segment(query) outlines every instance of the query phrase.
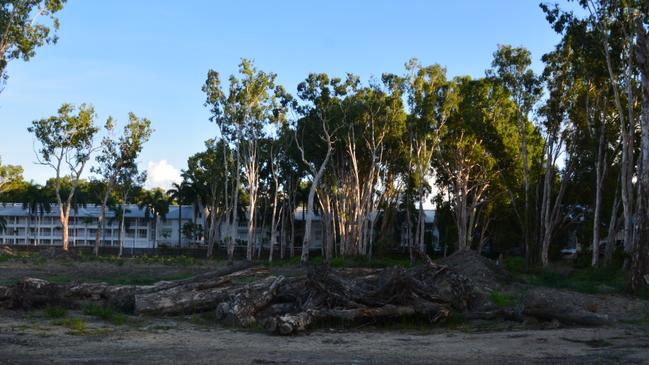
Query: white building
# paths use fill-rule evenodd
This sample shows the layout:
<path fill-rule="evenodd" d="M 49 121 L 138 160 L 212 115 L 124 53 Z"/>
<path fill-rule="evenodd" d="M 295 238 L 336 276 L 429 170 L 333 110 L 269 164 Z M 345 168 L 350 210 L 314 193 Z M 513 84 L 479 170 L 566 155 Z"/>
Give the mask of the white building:
<path fill-rule="evenodd" d="M 0 204 L 0 217 L 4 219 L 5 229 L 0 232 L 0 244 L 19 245 L 62 245 L 62 230 L 58 214 L 58 205 L 52 205 L 50 212 L 30 214 L 28 210 L 24 209 L 22 204 Z M 177 246 L 179 241 L 179 206 L 170 206 L 166 219 L 156 223 L 154 218 L 145 218 L 144 209 L 140 209 L 136 204 L 125 205 L 125 224 L 124 247 L 133 248 L 151 248 L 156 247 L 156 236 L 158 245 L 163 244 Z M 94 246 L 97 228 L 97 218 L 99 214 L 100 206 L 89 205 L 72 211 L 69 223 L 69 246 Z M 119 246 L 120 222 L 116 219 L 113 211 L 106 209 L 105 226 L 101 245 L 108 246 Z M 182 206 L 182 224 L 193 221 L 194 213 L 192 206 Z M 182 245 L 186 245 L 188 240 L 183 236 L 181 240 Z"/>
<path fill-rule="evenodd" d="M 170 206 L 165 219 L 160 219 L 157 223 L 153 217 L 145 218 L 145 211 L 134 204 L 125 205 L 125 233 L 123 239 L 125 248 L 143 249 L 161 246 L 182 247 L 204 243 L 200 237 L 196 241 L 182 234 L 182 227 L 189 222 L 204 227 L 206 226 L 201 213 L 196 214 L 192 205 L 182 205 L 182 223 L 178 223 L 180 206 Z M 0 204 L 0 218 L 4 219 L 5 229 L 0 232 L 0 244 L 11 245 L 51 245 L 58 246 L 62 245 L 62 230 L 58 215 L 58 205 L 51 205 L 51 211 L 42 214 L 30 212 L 23 208 L 23 204 Z M 100 206 L 89 205 L 72 211 L 69 223 L 69 243 L 70 247 L 81 246 L 94 246 L 97 228 L 97 222 Z M 107 208 L 101 246 L 119 246 L 120 236 L 120 221 L 116 219 L 114 211 Z M 318 251 L 323 245 L 323 229 L 320 215 L 315 213 L 312 217 L 311 248 Z M 425 223 L 427 236 L 432 238 L 433 249 L 438 249 L 439 235 L 435 222 L 434 210 L 425 210 Z M 303 239 L 306 211 L 298 208 L 294 213 L 296 225 L 296 242 L 299 246 Z M 257 227 L 255 233 L 256 241 L 254 245 L 258 247 L 263 244 L 266 248 L 270 241 L 270 227 Z M 236 238 L 240 245 L 245 245 L 248 238 L 247 218 L 239 217 Z M 400 247 L 408 247 L 408 233 L 405 225 L 402 225 L 400 235 Z M 230 233 L 228 227 L 222 224 L 220 228 L 222 237 Z M 280 240 L 278 231 L 277 244 Z"/>

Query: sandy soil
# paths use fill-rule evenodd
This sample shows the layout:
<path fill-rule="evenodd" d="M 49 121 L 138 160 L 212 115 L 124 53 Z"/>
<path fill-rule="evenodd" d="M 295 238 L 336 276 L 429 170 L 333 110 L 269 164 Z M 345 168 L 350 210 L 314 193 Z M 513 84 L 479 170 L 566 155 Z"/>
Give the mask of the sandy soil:
<path fill-rule="evenodd" d="M 412 331 L 348 331 L 320 330 L 294 337 L 271 336 L 260 332 L 229 329 L 210 324 L 200 324 L 184 319 L 130 319 L 131 324 L 116 326 L 78 314 L 71 314 L 88 320 L 88 328 L 84 333 L 74 332 L 39 314 L 7 311 L 0 313 L 0 364 L 73 364 L 77 363 L 108 364 L 360 364 L 479 364 L 649 364 L 649 330 L 637 327 L 615 328 L 583 328 L 505 331 L 475 333 L 444 329 L 424 332 Z"/>
<path fill-rule="evenodd" d="M 433 328 L 408 324 L 388 330 L 368 327 L 353 330 L 321 329 L 292 337 L 271 336 L 260 331 L 226 328 L 205 317 L 154 318 L 127 316 L 125 324 L 117 325 L 74 311 L 68 313 L 67 318 L 80 318 L 88 326 L 84 331 L 74 330 L 60 320 L 47 318 L 43 310 L 23 311 L 0 310 L 0 364 L 215 364 L 481 364 L 649 364 L 649 327 L 646 322 L 647 302 L 619 296 L 605 295 L 579 295 L 594 312 L 608 314 L 617 321 L 608 328 L 562 328 L 552 323 L 521 326 L 505 322 L 490 322 L 483 326 L 477 324 Z M 210 262 L 187 267 L 156 264 L 141 264 L 129 261 L 120 266 L 112 263 L 52 260 L 42 263 L 32 261 L 12 260 L 0 263 L 0 283 L 11 283 L 26 277 L 36 277 L 54 281 L 98 281 L 140 278 L 146 280 L 177 278 L 214 270 L 224 262 Z M 473 281 L 483 280 L 485 286 L 497 286 L 499 280 L 493 280 L 488 272 L 471 272 Z M 274 268 L 286 275 L 294 275 L 295 268 Z M 574 299 L 570 292 L 563 292 L 562 301 L 570 302 Z"/>

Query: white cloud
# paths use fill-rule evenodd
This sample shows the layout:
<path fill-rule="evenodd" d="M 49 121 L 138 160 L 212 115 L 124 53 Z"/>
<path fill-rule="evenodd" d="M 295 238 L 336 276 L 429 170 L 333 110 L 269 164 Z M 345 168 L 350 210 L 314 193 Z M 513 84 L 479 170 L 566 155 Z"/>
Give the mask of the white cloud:
<path fill-rule="evenodd" d="M 147 169 L 147 182 L 146 184 L 148 188 L 158 188 L 169 189 L 174 182 L 178 183 L 182 180 L 180 171 L 177 169 L 166 160 L 162 160 L 158 161 L 149 161 Z"/>

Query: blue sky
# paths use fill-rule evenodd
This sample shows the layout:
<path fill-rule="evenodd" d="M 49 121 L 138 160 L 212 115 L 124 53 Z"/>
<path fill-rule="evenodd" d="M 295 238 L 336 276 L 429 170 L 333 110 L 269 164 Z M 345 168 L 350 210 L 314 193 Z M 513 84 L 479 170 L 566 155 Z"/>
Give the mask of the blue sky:
<path fill-rule="evenodd" d="M 480 77 L 488 67 L 497 44 L 510 44 L 530 48 L 535 61 L 534 68 L 540 72 L 542 54 L 551 50 L 558 39 L 545 20 L 536 0 L 394 1 L 262 1 L 70 0 L 60 15 L 61 27 L 59 44 L 39 49 L 36 57 L 29 62 L 13 61 L 8 68 L 9 80 L 0 98 L 0 154 L 4 163 L 24 165 L 26 179 L 42 183 L 53 174 L 48 168 L 34 165 L 33 140 L 26 130 L 31 121 L 52 115 L 63 102 L 94 104 L 100 121 L 111 115 L 124 123 L 129 111 L 152 120 L 155 132 L 142 154 L 140 162 L 143 169 L 150 168 L 151 185 L 166 185 L 186 163 L 187 157 L 203 148 L 203 141 L 215 135 L 217 130 L 209 121 L 201 89 L 208 69 L 213 68 L 225 76 L 235 72 L 241 57 L 252 58 L 260 69 L 277 73 L 279 82 L 291 91 L 311 72 L 324 72 L 341 76 L 350 71 L 365 79 L 386 72 L 401 73 L 405 62 L 414 56 L 425 64 L 439 63 L 448 68 L 449 76 L 464 75 Z"/>

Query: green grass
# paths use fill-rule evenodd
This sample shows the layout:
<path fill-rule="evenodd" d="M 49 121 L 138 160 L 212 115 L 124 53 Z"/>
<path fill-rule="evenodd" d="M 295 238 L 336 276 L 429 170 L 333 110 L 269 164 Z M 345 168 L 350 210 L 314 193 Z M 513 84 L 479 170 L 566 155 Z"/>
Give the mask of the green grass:
<path fill-rule="evenodd" d="M 156 276 L 157 275 L 141 275 L 135 276 L 126 274 L 122 275 L 100 278 L 99 282 L 100 281 L 113 285 L 150 285 L 159 281 L 172 281 L 185 279 L 191 277 L 193 274 L 190 272 L 181 272 L 173 274 Z"/>
<path fill-rule="evenodd" d="M 516 304 L 516 298 L 514 295 L 497 291 L 491 291 L 489 294 L 489 298 L 492 303 L 499 307 L 510 307 Z"/>
<path fill-rule="evenodd" d="M 44 310 L 44 312 L 45 316 L 51 319 L 62 318 L 66 317 L 67 315 L 67 309 L 64 308 L 59 306 L 47 306 Z"/>
<path fill-rule="evenodd" d="M 83 307 L 83 314 L 91 316 L 96 317 L 116 325 L 122 325 L 126 323 L 127 318 L 124 314 L 116 312 L 111 308 L 106 306 L 102 306 L 95 304 L 91 304 Z"/>
<path fill-rule="evenodd" d="M 74 333 L 72 334 L 81 334 L 87 332 L 87 322 L 81 318 L 67 318 L 55 322 L 54 324 L 62 326 L 72 330 Z"/>
<path fill-rule="evenodd" d="M 523 257 L 513 256 L 515 257 L 508 257 L 504 258 L 503 263 L 504 266 L 507 271 L 514 273 L 522 273 L 524 272 L 526 267 L 525 260 Z"/>
<path fill-rule="evenodd" d="M 403 267 L 410 267 L 411 265 L 408 258 L 398 257 L 387 257 L 373 258 L 371 261 L 364 257 L 336 257 L 330 260 L 329 265 L 335 268 L 353 267 L 376 268 L 383 268 L 396 266 Z M 273 267 L 283 267 L 298 266 L 300 263 L 300 256 L 295 256 L 291 258 L 282 260 L 276 260 L 271 263 L 265 263 L 265 265 Z M 309 264 L 319 265 L 325 263 L 323 256 L 316 256 L 309 259 Z"/>
<path fill-rule="evenodd" d="M 649 313 L 647 313 L 642 317 L 637 319 L 625 320 L 622 321 L 623 323 L 639 325 L 645 326 L 649 326 Z"/>
<path fill-rule="evenodd" d="M 531 285 L 573 290 L 575 291 L 592 294 L 613 292 L 618 293 L 624 292 L 626 282 L 624 272 L 620 270 L 601 268 L 589 268 L 577 270 L 569 274 L 563 274 L 549 270 L 520 274 L 515 275 L 521 281 Z"/>
<path fill-rule="evenodd" d="M 138 264 L 159 264 L 171 266 L 177 266 L 186 267 L 199 265 L 203 264 L 206 260 L 183 255 L 177 256 L 146 255 L 134 257 L 121 257 L 113 255 L 103 255 L 97 256 L 93 254 L 81 253 L 78 256 L 79 260 L 85 262 L 99 262 L 111 264 L 118 266 L 122 266 L 129 261 Z"/>

